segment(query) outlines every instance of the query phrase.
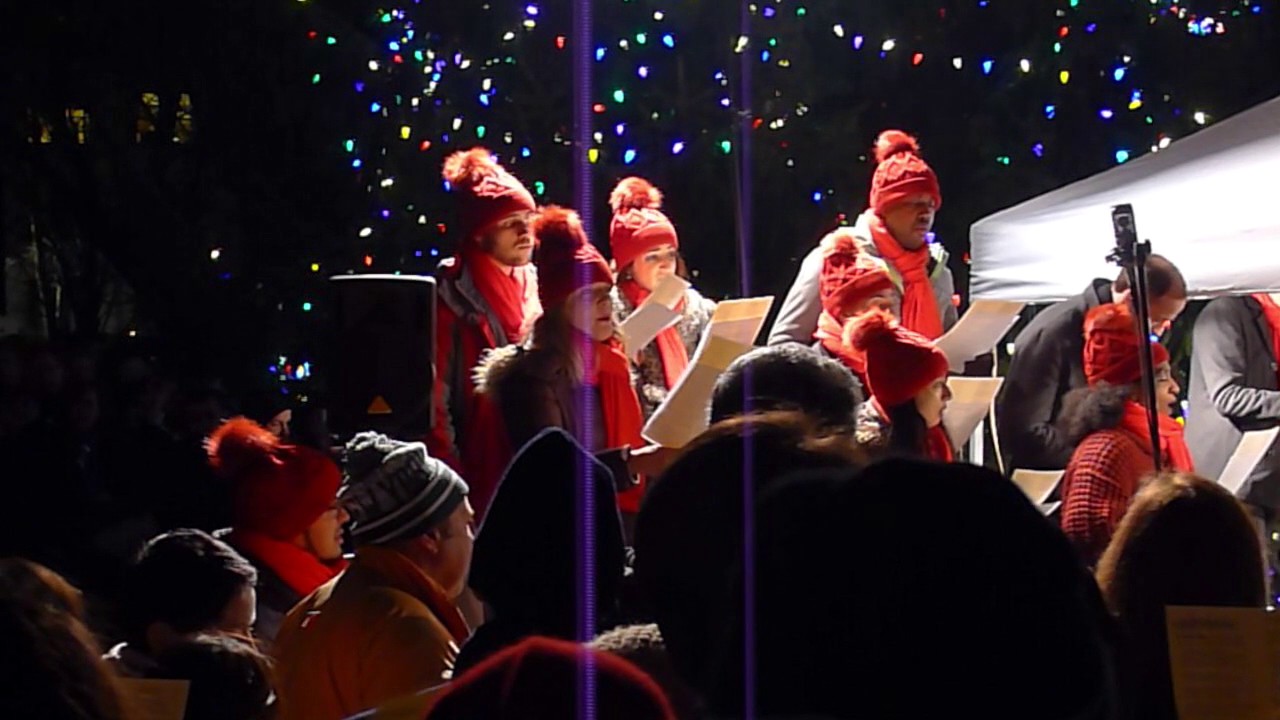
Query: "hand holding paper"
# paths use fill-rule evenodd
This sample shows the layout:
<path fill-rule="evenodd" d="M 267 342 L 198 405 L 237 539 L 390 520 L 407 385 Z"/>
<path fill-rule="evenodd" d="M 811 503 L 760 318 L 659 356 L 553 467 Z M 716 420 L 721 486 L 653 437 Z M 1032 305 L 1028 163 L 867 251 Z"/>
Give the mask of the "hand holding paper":
<path fill-rule="evenodd" d="M 984 299 L 974 301 L 955 326 L 935 342 L 947 357 L 953 372 L 961 372 L 967 362 L 992 349 L 1016 322 L 1025 304 L 1020 302 Z"/>
<path fill-rule="evenodd" d="M 633 358 L 653 341 L 659 333 L 678 322 L 681 316 L 675 309 L 690 286 L 688 282 L 676 275 L 672 275 L 662 282 L 638 308 L 628 317 L 622 321 L 619 328 L 624 338 L 625 351 L 628 357 Z"/>
<path fill-rule="evenodd" d="M 948 385 L 953 396 L 944 412 L 943 422 L 954 448 L 959 449 L 965 445 L 981 421 L 989 412 L 995 397 L 1003 383 L 1003 378 L 983 378 L 953 377 L 948 379 Z"/>
<path fill-rule="evenodd" d="M 668 448 L 682 448 L 707 428 L 711 394 L 718 376 L 737 358 L 750 350 L 772 305 L 773 297 L 725 301 L 719 304 L 690 364 L 665 401 L 650 418 L 642 433 L 645 439 Z"/>

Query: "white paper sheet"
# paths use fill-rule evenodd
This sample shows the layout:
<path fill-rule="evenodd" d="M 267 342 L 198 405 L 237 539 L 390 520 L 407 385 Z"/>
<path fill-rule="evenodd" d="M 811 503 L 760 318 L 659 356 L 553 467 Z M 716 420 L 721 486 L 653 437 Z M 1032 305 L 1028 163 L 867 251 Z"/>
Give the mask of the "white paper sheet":
<path fill-rule="evenodd" d="M 663 404 L 657 408 L 642 431 L 643 437 L 650 442 L 669 448 L 682 448 L 708 428 L 710 400 L 715 383 L 720 375 L 735 359 L 751 350 L 751 346 L 741 344 L 708 332 L 703 338 L 692 361 Z"/>
<path fill-rule="evenodd" d="M 1063 470 L 1046 471 L 1022 470 L 1014 470 L 1011 479 L 1035 505 L 1045 505 L 1065 474 Z"/>
<path fill-rule="evenodd" d="M 690 286 L 688 282 L 676 275 L 672 275 L 662 282 L 634 312 L 620 323 L 620 330 L 624 338 L 624 345 L 627 356 L 633 358 L 653 341 L 659 333 L 677 323 L 681 315 L 674 310 Z"/>
<path fill-rule="evenodd" d="M 958 450 L 964 447 L 983 418 L 989 413 L 995 397 L 1003 383 L 1003 378 L 984 378 L 952 377 L 947 381 L 953 396 L 944 412 L 943 423 L 954 448 Z"/>
<path fill-rule="evenodd" d="M 773 304 L 774 296 L 762 297 L 723 301 L 719 302 L 708 329 L 708 333 L 747 347 L 752 347 Z"/>
<path fill-rule="evenodd" d="M 1277 698 L 1277 678 L 1280 673 L 1280 616 L 1260 608 L 1190 607 L 1166 607 L 1166 615 L 1171 669 L 1178 715 L 1181 720 L 1273 720 L 1280 715 L 1280 702 Z"/>
<path fill-rule="evenodd" d="M 1280 426 L 1264 430 L 1252 431 L 1244 434 L 1220 476 L 1219 483 L 1234 494 L 1239 492 L 1250 475 L 1266 453 L 1271 448 L 1280 432 Z"/>
<path fill-rule="evenodd" d="M 983 299 L 973 302 L 955 326 L 935 342 L 947 357 L 953 372 L 961 372 L 967 362 L 991 350 L 1017 321 L 1025 303 L 1011 301 Z"/>

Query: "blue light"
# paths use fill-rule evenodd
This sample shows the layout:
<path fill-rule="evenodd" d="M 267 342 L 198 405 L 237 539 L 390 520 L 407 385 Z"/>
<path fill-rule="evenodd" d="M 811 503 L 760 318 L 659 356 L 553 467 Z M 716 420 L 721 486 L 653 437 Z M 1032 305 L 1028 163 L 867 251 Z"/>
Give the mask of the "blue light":
<path fill-rule="evenodd" d="M 982 69 L 984 75 L 990 75 L 993 69 L 994 61 L 989 59 L 982 61 Z"/>
<path fill-rule="evenodd" d="M 1045 116 L 1049 119 L 1054 119 L 1056 115 L 1056 106 L 1052 104 L 1045 105 L 1044 112 Z"/>
<path fill-rule="evenodd" d="M 531 16 L 537 16 L 539 13 L 539 9 L 536 5 L 530 4 L 525 9 L 526 13 Z"/>
<path fill-rule="evenodd" d="M 363 164 L 361 160 L 357 158 L 353 160 L 351 164 L 353 169 L 357 169 L 361 168 Z"/>
<path fill-rule="evenodd" d="M 635 161 L 637 154 L 635 150 L 630 148 L 625 151 L 623 160 L 625 165 L 631 165 Z"/>
<path fill-rule="evenodd" d="M 1044 145 L 1041 143 L 1037 143 L 1032 147 L 1032 152 L 1038 157 L 1043 157 L 1044 153 Z"/>
<path fill-rule="evenodd" d="M 666 47 L 670 48 L 674 48 L 675 44 L 675 40 L 672 34 L 667 33 L 662 36 L 662 42 Z"/>
<path fill-rule="evenodd" d="M 1121 82 L 1124 78 L 1127 72 L 1127 69 L 1123 67 L 1117 67 L 1113 72 L 1113 78 L 1115 82 Z"/>
<path fill-rule="evenodd" d="M 770 56 L 770 51 L 766 49 L 762 51 L 760 56 L 761 62 L 768 62 Z"/>
<path fill-rule="evenodd" d="M 370 108 L 370 112 L 375 113 L 379 112 L 382 108 L 381 104 L 375 101 L 371 103 Z"/>
<path fill-rule="evenodd" d="M 1124 149 L 1116 150 L 1115 157 L 1116 161 L 1121 164 L 1126 162 L 1130 159 L 1130 155 L 1129 151 Z"/>
<path fill-rule="evenodd" d="M 626 127 L 626 123 L 618 123 L 615 127 L 615 134 L 620 137 L 625 133 Z"/>
<path fill-rule="evenodd" d="M 531 148 L 527 147 L 522 147 L 520 153 L 522 158 L 527 158 L 531 156 Z"/>
<path fill-rule="evenodd" d="M 602 61 L 605 57 L 607 51 L 605 47 L 601 46 L 596 48 L 595 54 L 595 58 L 597 62 Z"/>
<path fill-rule="evenodd" d="M 397 53 L 400 49 L 400 44 L 395 41 L 391 41 L 388 45 L 389 50 Z"/>
<path fill-rule="evenodd" d="M 813 191 L 811 198 L 814 203 L 820 203 L 823 195 L 821 191 Z"/>
<path fill-rule="evenodd" d="M 682 141 L 678 141 L 672 144 L 671 151 L 672 155 L 677 155 L 683 152 L 685 148 L 685 143 Z"/>
<path fill-rule="evenodd" d="M 490 100 L 489 95 L 485 93 L 481 93 L 478 98 L 481 105 L 488 107 L 490 104 Z"/>

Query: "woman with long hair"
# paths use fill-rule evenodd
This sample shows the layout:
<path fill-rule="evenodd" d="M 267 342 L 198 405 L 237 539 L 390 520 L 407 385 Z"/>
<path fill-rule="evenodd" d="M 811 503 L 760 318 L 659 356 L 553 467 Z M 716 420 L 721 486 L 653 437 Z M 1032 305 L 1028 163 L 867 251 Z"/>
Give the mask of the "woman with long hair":
<path fill-rule="evenodd" d="M 1168 606 L 1205 606 L 1263 608 L 1266 603 L 1263 559 L 1258 537 L 1245 507 L 1229 492 L 1216 483 L 1190 473 L 1170 472 L 1156 476 L 1138 493 L 1098 564 L 1097 578 L 1105 600 L 1122 628 L 1121 685 L 1129 717 L 1157 720 L 1177 720 L 1171 677 L 1165 611 Z"/>
<path fill-rule="evenodd" d="M 1063 476 L 1061 523 L 1064 532 L 1077 548 L 1086 564 L 1092 567 L 1103 552 L 1138 489 L 1141 478 L 1155 470 L 1145 397 L 1140 387 L 1141 371 L 1137 323 L 1127 303 L 1102 305 L 1090 311 L 1085 320 L 1084 372 L 1089 386 L 1068 394 L 1060 420 L 1066 437 L 1076 448 Z M 1162 466 L 1191 472 L 1192 462 L 1179 425 L 1168 415 L 1180 389 L 1171 371 L 1168 351 L 1156 341 L 1151 343 L 1154 373 Z"/>
<path fill-rule="evenodd" d="M 865 382 L 871 397 L 859 408 L 856 436 L 859 443 L 875 454 L 950 462 L 954 457 L 954 451 L 943 425 L 943 414 L 952 395 L 947 384 L 949 361 L 931 340 L 902 326 L 885 310 L 877 310 L 861 316 L 851 335 L 852 345 L 866 357 Z"/>
<path fill-rule="evenodd" d="M 643 475 L 650 471 L 656 455 L 648 451 L 632 453 L 646 444 L 640 435 L 644 418 L 632 380 L 629 362 L 620 347 L 610 294 L 615 278 L 604 259 L 589 241 L 578 215 L 571 210 L 549 205 L 535 222 L 535 234 L 540 244 L 538 253 L 539 291 L 544 312 L 535 325 L 526 346 L 511 346 L 491 353 L 477 370 L 477 392 L 487 396 L 497 409 L 511 450 L 520 448 L 545 428 L 561 427 L 613 469 L 616 479 L 635 479 L 632 487 L 619 495 L 619 508 L 628 516 L 637 512 L 643 492 Z"/>
<path fill-rule="evenodd" d="M 614 309 L 619 319 L 627 318 L 670 276 L 688 277 L 680 251 L 680 240 L 674 224 L 662 210 L 663 197 L 660 190 L 643 178 L 628 177 L 619 182 L 609 197 L 613 215 L 610 227 L 610 244 L 618 283 L 611 292 Z M 645 417 L 650 416 L 662 403 L 685 371 L 695 349 L 715 310 L 715 304 L 690 286 L 674 308 L 681 315 L 676 324 L 660 332 L 653 342 L 641 349 L 636 362 L 638 395 Z"/>

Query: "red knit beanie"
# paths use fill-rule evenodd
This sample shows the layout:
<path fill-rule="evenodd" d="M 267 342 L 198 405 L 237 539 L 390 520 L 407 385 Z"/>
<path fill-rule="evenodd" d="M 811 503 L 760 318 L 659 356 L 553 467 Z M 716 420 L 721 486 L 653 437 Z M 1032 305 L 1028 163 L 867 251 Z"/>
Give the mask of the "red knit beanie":
<path fill-rule="evenodd" d="M 870 195 L 870 206 L 876 214 L 882 216 L 890 209 L 913 195 L 927 193 L 934 199 L 936 208 L 941 208 L 942 199 L 937 176 L 920 155 L 918 141 L 913 137 L 899 130 L 886 130 L 878 137 L 874 151 L 877 165 L 873 178 Z"/>
<path fill-rule="evenodd" d="M 442 175 L 458 195 L 458 219 L 462 239 L 466 241 L 476 237 L 493 224 L 514 212 L 536 212 L 537 206 L 532 196 L 522 183 L 497 163 L 487 149 L 478 147 L 465 151 L 455 152 L 445 160 Z"/>
<path fill-rule="evenodd" d="M 949 363 L 945 355 L 934 343 L 923 336 L 903 327 L 887 312 L 879 310 L 867 314 L 858 319 L 851 338 L 854 346 L 866 354 L 866 381 L 871 395 L 886 409 L 906 403 L 936 380 L 949 374 Z"/>
<path fill-rule="evenodd" d="M 306 531 L 308 527 L 334 504 L 341 481 L 341 473 L 337 465 L 323 453 L 306 447 L 284 444 L 276 436 L 250 420 L 239 417 L 228 421 L 214 431 L 206 442 L 207 455 L 214 470 L 231 484 L 234 529 L 258 532 L 280 540 L 291 540 Z"/>
<path fill-rule="evenodd" d="M 674 226 L 661 209 L 663 196 L 659 190 L 645 179 L 637 177 L 628 177 L 619 182 L 611 194 L 610 203 L 614 213 L 610 228 L 610 245 L 616 269 L 622 270 L 629 266 L 639 257 L 651 249 L 669 244 L 679 248 L 679 238 Z"/>
<path fill-rule="evenodd" d="M 674 720 L 675 715 L 663 693 L 652 678 L 622 658 L 570 642 L 542 637 L 531 637 L 501 651 L 472 668 L 453 681 L 438 699 L 429 715 L 430 720 L 471 720 L 477 718 L 492 720 L 567 720 L 582 716 L 580 702 L 584 695 L 583 680 L 589 677 L 597 717 L 613 720 Z"/>
<path fill-rule="evenodd" d="M 1090 387 L 1105 382 L 1114 386 L 1136 383 L 1141 379 L 1140 347 L 1137 330 L 1138 324 L 1128 303 L 1107 303 L 1090 310 L 1086 316 L 1084 328 L 1085 340 L 1083 356 L 1085 376 Z M 1168 362 L 1170 357 L 1166 348 L 1158 342 L 1152 341 L 1151 346 L 1154 367 Z"/>
<path fill-rule="evenodd" d="M 842 318 L 844 308 L 852 307 L 879 293 L 896 288 L 892 279 L 883 263 L 860 250 L 854 237 L 845 232 L 836 232 L 823 243 L 823 264 L 820 275 L 820 296 L 823 309 L 831 316 L 838 320 Z"/>
<path fill-rule="evenodd" d="M 578 214 L 566 208 L 552 205 L 544 208 L 534 222 L 534 234 L 540 243 L 536 260 L 539 281 L 538 290 L 543 309 L 548 310 L 561 306 L 575 291 L 597 283 L 614 284 L 614 277 L 606 261 L 588 239 Z"/>

